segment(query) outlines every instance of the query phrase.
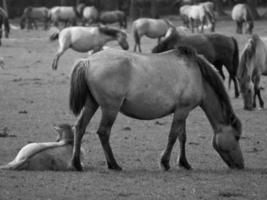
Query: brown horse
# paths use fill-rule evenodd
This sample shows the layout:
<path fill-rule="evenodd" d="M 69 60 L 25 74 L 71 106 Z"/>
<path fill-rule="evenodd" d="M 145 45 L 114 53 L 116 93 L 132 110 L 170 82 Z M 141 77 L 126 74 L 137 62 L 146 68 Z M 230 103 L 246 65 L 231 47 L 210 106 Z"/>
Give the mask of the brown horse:
<path fill-rule="evenodd" d="M 202 56 L 197 55 L 193 49 L 186 47 L 181 47 L 161 54 L 143 54 L 120 50 L 105 50 L 91 56 L 76 63 L 71 74 L 70 97 L 70 108 L 75 115 L 80 115 L 75 127 L 74 149 L 72 161 L 72 165 L 74 169 L 82 170 L 80 163 L 80 147 L 82 138 L 91 119 L 100 106 L 102 113 L 100 125 L 97 131 L 106 157 L 108 168 L 116 170 L 121 170 L 114 157 L 110 145 L 109 140 L 113 124 L 119 112 L 120 112 L 130 117 L 142 120 L 150 120 L 163 117 L 173 113 L 173 120 L 170 132 L 167 146 L 161 157 L 161 165 L 167 171 L 170 167 L 169 162 L 172 150 L 177 138 L 179 138 L 180 144 L 180 154 L 179 165 L 184 168 L 190 169 L 191 167 L 187 160 L 185 151 L 186 135 L 186 120 L 190 111 L 199 106 L 203 109 L 209 120 L 214 131 L 213 145 L 222 158 L 230 168 L 240 169 L 244 167 L 243 159 L 240 147 L 238 142 L 241 135 L 241 123 L 235 114 L 231 105 L 229 97 L 219 76 L 207 60 Z"/>
<path fill-rule="evenodd" d="M 238 76 L 240 87 L 244 102 L 244 109 L 251 110 L 256 107 L 256 97 L 258 96 L 259 103 L 261 108 L 265 107 L 264 106 L 264 102 L 261 96 L 261 91 L 260 85 L 261 75 L 267 75 L 267 47 L 265 43 L 261 39 L 259 36 L 254 34 L 248 41 L 245 46 L 243 50 L 241 55 L 240 62 L 238 70 Z"/>
<path fill-rule="evenodd" d="M 153 53 L 157 53 L 169 50 L 174 48 L 177 46 L 189 46 L 195 48 L 198 53 L 204 55 L 208 61 L 214 65 L 221 75 L 224 80 L 225 78 L 222 70 L 222 66 L 225 66 L 229 73 L 229 88 L 231 80 L 233 80 L 235 89 L 235 97 L 239 97 L 239 92 L 238 83 L 236 75 L 238 67 L 239 59 L 239 51 L 238 44 L 235 38 L 216 33 L 212 34 L 199 34 L 187 35 L 179 34 L 174 28 L 170 28 L 167 33 L 165 38 L 156 46 L 152 50 Z"/>
<path fill-rule="evenodd" d="M 241 34 L 242 34 L 242 29 L 243 23 L 246 23 L 246 28 L 245 33 L 252 34 L 254 25 L 252 12 L 250 8 L 247 4 L 239 4 L 235 5 L 232 11 L 232 18 L 236 23 L 236 33 Z"/>

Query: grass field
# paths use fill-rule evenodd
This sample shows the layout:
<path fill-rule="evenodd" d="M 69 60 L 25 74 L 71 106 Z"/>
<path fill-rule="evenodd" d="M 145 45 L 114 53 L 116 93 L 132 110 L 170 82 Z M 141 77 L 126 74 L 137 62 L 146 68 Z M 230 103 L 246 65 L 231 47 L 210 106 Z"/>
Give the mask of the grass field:
<path fill-rule="evenodd" d="M 171 159 L 171 170 L 167 172 L 161 171 L 158 166 L 158 161 L 160 154 L 166 145 L 171 122 L 171 116 L 156 120 L 148 121 L 142 121 L 131 119 L 119 114 L 112 131 L 111 143 L 116 159 L 123 168 L 123 172 L 115 172 L 107 169 L 103 152 L 98 137 L 95 133 L 98 127 L 100 112 L 96 114 L 88 128 L 83 140 L 83 146 L 86 151 L 85 172 L 54 172 L 0 171 L 0 200 L 34 200 L 41 199 L 62 200 L 85 199 L 89 200 L 110 199 L 149 199 L 153 200 L 162 199 L 194 200 L 198 199 L 217 200 L 231 199 L 236 200 L 262 200 L 267 199 L 267 152 L 265 148 L 267 144 L 267 110 L 257 110 L 250 112 L 243 110 L 243 102 L 241 98 L 234 99 L 233 88 L 228 91 L 235 111 L 243 124 L 243 135 L 240 141 L 245 160 L 246 169 L 241 171 L 229 170 L 219 156 L 212 147 L 211 142 L 213 133 L 210 125 L 203 111 L 199 108 L 192 111 L 187 121 L 187 157 L 193 168 L 192 172 L 177 168 L 176 159 L 179 154 L 179 143 L 175 146 Z M 12 30 L 9 40 L 4 38 L 0 50 L 0 56 L 4 57 L 6 68 L 0 71 L 0 130 L 6 130 L 9 137 L 0 137 L 0 164 L 5 164 L 13 159 L 21 147 L 30 142 L 42 142 L 55 140 L 53 125 L 61 123 L 75 123 L 75 118 L 71 113 L 68 106 L 69 82 L 69 74 L 74 63 L 77 59 L 88 55 L 68 50 L 61 58 L 59 62 L 59 68 L 56 72 L 51 69 L 51 64 L 57 48 L 57 42 L 48 42 L 48 33 L 40 28 L 40 30 L 29 31 L 23 30 Z M 241 51 L 249 37 L 249 35 L 235 35 L 235 24 L 227 19 L 219 19 L 216 28 L 216 32 L 236 37 Z M 254 32 L 263 37 L 267 37 L 266 21 L 255 21 Z M 142 41 L 144 52 L 148 52 L 157 42 L 144 37 Z M 174 16 L 167 17 L 176 25 L 181 25 L 179 18 Z M 133 49 L 133 38 L 128 28 L 130 48 Z M 263 99 L 267 101 L 267 91 L 263 90 Z M 111 42 L 109 46 L 119 48 L 116 42 Z M 264 76 L 261 84 L 265 87 L 267 80 Z"/>

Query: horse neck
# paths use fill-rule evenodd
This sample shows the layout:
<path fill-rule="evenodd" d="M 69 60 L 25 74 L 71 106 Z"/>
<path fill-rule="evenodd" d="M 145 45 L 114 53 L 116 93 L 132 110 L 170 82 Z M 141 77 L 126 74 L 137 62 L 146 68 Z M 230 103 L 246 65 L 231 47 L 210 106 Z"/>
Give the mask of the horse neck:
<path fill-rule="evenodd" d="M 208 83 L 204 83 L 206 89 L 205 90 L 206 92 L 202 101 L 201 107 L 206 114 L 209 121 L 214 131 L 218 130 L 223 126 L 224 126 L 228 125 L 227 121 L 227 117 L 224 115 L 227 113 L 225 109 L 226 109 L 226 106 L 223 106 L 223 105 L 220 101 L 217 95 L 213 89 Z"/>

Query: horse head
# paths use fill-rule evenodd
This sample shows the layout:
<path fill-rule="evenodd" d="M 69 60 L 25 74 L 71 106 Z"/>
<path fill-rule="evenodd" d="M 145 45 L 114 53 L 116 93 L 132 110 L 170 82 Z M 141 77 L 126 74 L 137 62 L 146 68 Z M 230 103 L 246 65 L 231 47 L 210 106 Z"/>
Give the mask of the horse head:
<path fill-rule="evenodd" d="M 239 119 L 233 114 L 230 118 L 230 123 L 229 125 L 220 127 L 213 137 L 213 146 L 218 153 L 228 166 L 233 169 L 243 169 L 244 167 L 244 161 L 241 149 L 239 144 L 239 140 L 241 136 L 241 123 Z"/>
<path fill-rule="evenodd" d="M 56 141 L 58 142 L 62 142 L 66 144 L 71 144 L 73 145 L 74 140 L 74 136 L 73 127 L 71 125 L 67 124 L 61 124 L 59 125 L 54 127 L 54 128 L 58 134 L 57 139 Z"/>
<path fill-rule="evenodd" d="M 174 48 L 177 42 L 178 37 L 178 33 L 175 28 L 176 27 L 170 27 L 167 31 L 165 35 L 165 36 L 162 41 L 157 44 L 152 50 L 152 53 L 158 53 L 166 51 Z"/>
<path fill-rule="evenodd" d="M 244 109 L 248 110 L 252 110 L 253 108 L 253 97 L 255 92 L 254 89 L 254 84 L 252 76 L 253 75 L 254 63 L 255 62 L 253 58 L 256 50 L 256 38 L 252 37 L 248 42 L 245 47 L 242 53 L 238 69 L 238 78 L 240 86 L 240 89 L 243 97 L 244 103 Z"/>

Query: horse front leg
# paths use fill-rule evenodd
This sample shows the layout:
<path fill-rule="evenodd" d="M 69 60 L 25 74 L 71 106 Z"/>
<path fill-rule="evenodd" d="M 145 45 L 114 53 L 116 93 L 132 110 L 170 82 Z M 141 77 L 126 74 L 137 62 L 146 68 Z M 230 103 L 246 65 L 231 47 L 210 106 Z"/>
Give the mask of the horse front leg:
<path fill-rule="evenodd" d="M 99 137 L 100 141 L 104 151 L 105 156 L 107 163 L 109 169 L 118 170 L 122 170 L 122 169 L 117 163 L 114 157 L 110 144 L 109 140 L 110 140 L 111 129 L 114 122 L 116 118 L 118 111 L 114 110 L 104 109 L 103 107 L 102 112 L 102 116 L 99 128 L 98 127 L 97 133 Z"/>
<path fill-rule="evenodd" d="M 260 83 L 260 75 L 257 75 L 257 77 L 255 81 L 254 88 L 255 93 L 254 94 L 255 96 L 253 101 L 253 105 L 255 108 L 256 106 L 256 96 L 258 96 L 259 104 L 262 109 L 264 108 L 264 102 L 261 95 L 261 91 L 259 90 L 261 90 L 259 85 Z M 255 103 L 255 106 L 254 105 Z"/>
<path fill-rule="evenodd" d="M 191 169 L 191 167 L 187 160 L 185 150 L 186 136 L 186 132 L 185 128 L 186 124 L 186 118 L 188 114 L 188 112 L 179 110 L 179 116 L 178 114 L 174 114 L 174 116 L 169 136 L 167 146 L 165 150 L 162 155 L 160 165 L 167 171 L 170 167 L 169 162 L 172 150 L 175 143 L 177 139 L 178 136 L 180 144 L 180 149 L 179 166 L 184 168 L 187 169 Z M 180 114 L 183 113 L 182 115 Z"/>
<path fill-rule="evenodd" d="M 98 107 L 98 106 L 94 100 L 89 97 L 88 97 L 84 108 L 75 126 L 74 137 L 74 144 L 73 153 L 71 161 L 71 168 L 80 171 L 82 171 L 82 165 L 81 167 L 80 157 L 81 141 L 84 134 L 87 126 L 95 113 Z"/>

